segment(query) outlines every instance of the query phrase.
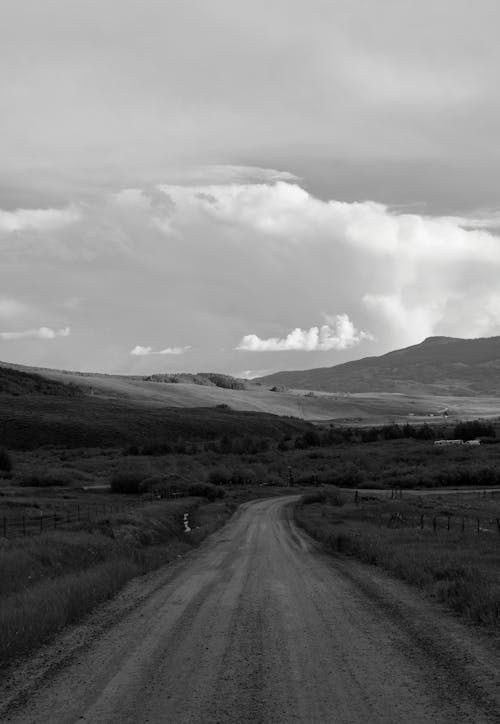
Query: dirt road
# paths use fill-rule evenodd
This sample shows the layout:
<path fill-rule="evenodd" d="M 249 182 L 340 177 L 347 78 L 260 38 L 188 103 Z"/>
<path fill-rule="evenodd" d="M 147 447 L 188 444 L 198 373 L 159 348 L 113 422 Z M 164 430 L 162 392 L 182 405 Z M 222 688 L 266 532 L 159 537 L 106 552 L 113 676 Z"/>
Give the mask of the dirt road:
<path fill-rule="evenodd" d="M 457 622 L 417 592 L 369 567 L 323 554 L 290 520 L 289 497 L 245 504 L 231 522 L 185 560 L 136 581 L 82 625 L 66 633 L 0 684 L 0 720 L 8 722 L 92 723 L 281 722 L 389 723 L 500 722 L 500 687 L 497 670 L 500 659 L 497 644 Z"/>

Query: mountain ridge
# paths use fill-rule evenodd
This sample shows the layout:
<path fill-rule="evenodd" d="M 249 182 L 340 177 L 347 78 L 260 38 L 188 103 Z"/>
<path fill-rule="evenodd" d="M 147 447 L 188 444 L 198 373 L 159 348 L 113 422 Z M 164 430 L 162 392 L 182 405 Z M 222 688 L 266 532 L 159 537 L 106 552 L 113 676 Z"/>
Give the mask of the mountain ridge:
<path fill-rule="evenodd" d="M 500 395 L 500 336 L 468 339 L 442 336 L 426 337 L 422 342 L 376 356 L 370 356 L 328 367 L 313 368 L 308 370 L 288 370 L 257 378 L 262 384 L 282 385 L 290 388 L 314 390 L 329 392 L 392 392 L 474 396 L 487 394 Z"/>

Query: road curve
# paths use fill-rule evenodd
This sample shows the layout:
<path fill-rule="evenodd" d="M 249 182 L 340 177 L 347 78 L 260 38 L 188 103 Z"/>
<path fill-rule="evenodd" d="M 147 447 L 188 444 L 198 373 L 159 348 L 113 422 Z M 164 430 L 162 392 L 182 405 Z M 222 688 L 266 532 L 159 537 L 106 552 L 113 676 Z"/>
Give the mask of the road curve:
<path fill-rule="evenodd" d="M 0 685 L 0 720 L 6 722 L 115 724 L 138 723 L 283 722 L 390 723 L 500 722 L 500 690 L 497 672 L 499 657 L 497 644 L 460 623 L 412 589 L 365 565 L 321 553 L 310 539 L 292 524 L 290 507 L 291 497 L 249 503 L 222 529 L 186 559 L 133 582 L 119 596 L 81 626 L 64 633 L 57 642 L 20 667 Z"/>

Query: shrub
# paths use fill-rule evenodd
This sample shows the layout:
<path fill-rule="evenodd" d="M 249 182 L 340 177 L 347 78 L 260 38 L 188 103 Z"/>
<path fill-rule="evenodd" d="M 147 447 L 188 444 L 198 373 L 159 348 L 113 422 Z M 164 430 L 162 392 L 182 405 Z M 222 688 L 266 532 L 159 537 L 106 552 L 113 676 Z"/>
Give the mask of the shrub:
<path fill-rule="evenodd" d="M 224 497 L 225 491 L 221 488 L 217 486 L 206 483 L 195 483 L 188 486 L 187 490 L 190 495 L 204 497 L 208 498 L 209 500 L 213 500 Z"/>
<path fill-rule="evenodd" d="M 230 483 L 231 479 L 231 474 L 227 468 L 221 466 L 211 470 L 208 474 L 207 481 L 210 485 L 222 485 Z"/>
<path fill-rule="evenodd" d="M 320 490 L 303 495 L 300 501 L 302 505 L 307 505 L 317 503 L 324 503 L 335 506 L 342 506 L 344 502 L 340 492 L 336 489 L 331 489 L 329 490 Z"/>
<path fill-rule="evenodd" d="M 495 430 L 492 424 L 486 421 L 474 420 L 460 423 L 455 426 L 453 434 L 454 438 L 461 439 L 466 441 L 483 436 L 495 438 Z"/>
<path fill-rule="evenodd" d="M 138 487 L 138 492 L 143 493 L 159 488 L 167 488 L 169 484 L 168 479 L 164 476 L 157 474 L 148 477 L 139 482 Z"/>
<path fill-rule="evenodd" d="M 41 471 L 22 475 L 17 478 L 18 485 L 22 487 L 49 487 L 54 486 L 65 487 L 71 485 L 72 479 L 66 472 L 59 470 L 49 470 L 47 471 Z"/>
<path fill-rule="evenodd" d="M 300 501 L 302 505 L 306 505 L 318 503 L 324 503 L 326 500 L 326 495 L 324 491 L 316 491 L 318 492 L 308 493 L 302 496 L 301 501 Z"/>
<path fill-rule="evenodd" d="M 10 472 L 12 469 L 12 462 L 7 450 L 3 446 L 0 450 L 0 471 Z"/>
<path fill-rule="evenodd" d="M 111 488 L 111 492 L 123 494 L 137 494 L 142 491 L 141 486 L 144 480 L 144 476 L 134 471 L 128 472 L 118 472 L 113 475 L 110 482 Z"/>

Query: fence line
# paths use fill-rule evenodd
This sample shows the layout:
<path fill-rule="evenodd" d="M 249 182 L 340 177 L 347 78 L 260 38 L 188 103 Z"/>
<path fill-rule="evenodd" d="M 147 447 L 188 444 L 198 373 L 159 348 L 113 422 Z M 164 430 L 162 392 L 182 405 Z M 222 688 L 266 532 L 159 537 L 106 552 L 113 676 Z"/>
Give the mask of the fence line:
<path fill-rule="evenodd" d="M 475 533 L 497 533 L 500 537 L 500 517 L 493 517 L 470 516 L 462 514 L 444 513 L 439 514 L 433 513 L 421 513 L 405 511 L 393 511 L 386 512 L 374 511 L 374 517 L 379 527 L 398 528 L 413 528 L 423 530 L 432 529 L 436 535 L 440 529 L 448 532 Z M 479 489 L 466 492 L 484 499 L 489 493 L 493 499 L 495 493 L 499 493 L 499 489 Z M 394 486 L 391 490 L 391 500 L 403 500 L 403 488 Z M 357 489 L 354 494 L 354 502 L 358 505 L 363 502 L 363 497 Z M 364 508 L 364 514 L 370 511 Z"/>
<path fill-rule="evenodd" d="M 385 527 L 395 529 L 405 528 L 423 530 L 431 530 L 436 534 L 440 532 L 469 534 L 496 533 L 500 536 L 500 517 L 491 518 L 454 514 L 415 513 L 401 512 L 374 512 L 373 521 L 380 527 Z"/>
<path fill-rule="evenodd" d="M 177 491 L 164 488 L 159 488 L 136 500 L 122 501 L 118 503 L 102 502 L 78 504 L 48 511 L 40 510 L 40 515 L 34 516 L 21 515 L 16 517 L 3 515 L 0 521 L 0 537 L 7 538 L 40 534 L 52 530 L 72 530 L 69 526 L 80 523 L 95 521 L 101 518 L 137 509 L 149 503 L 167 499 L 175 499 L 189 496 L 188 491 Z"/>

